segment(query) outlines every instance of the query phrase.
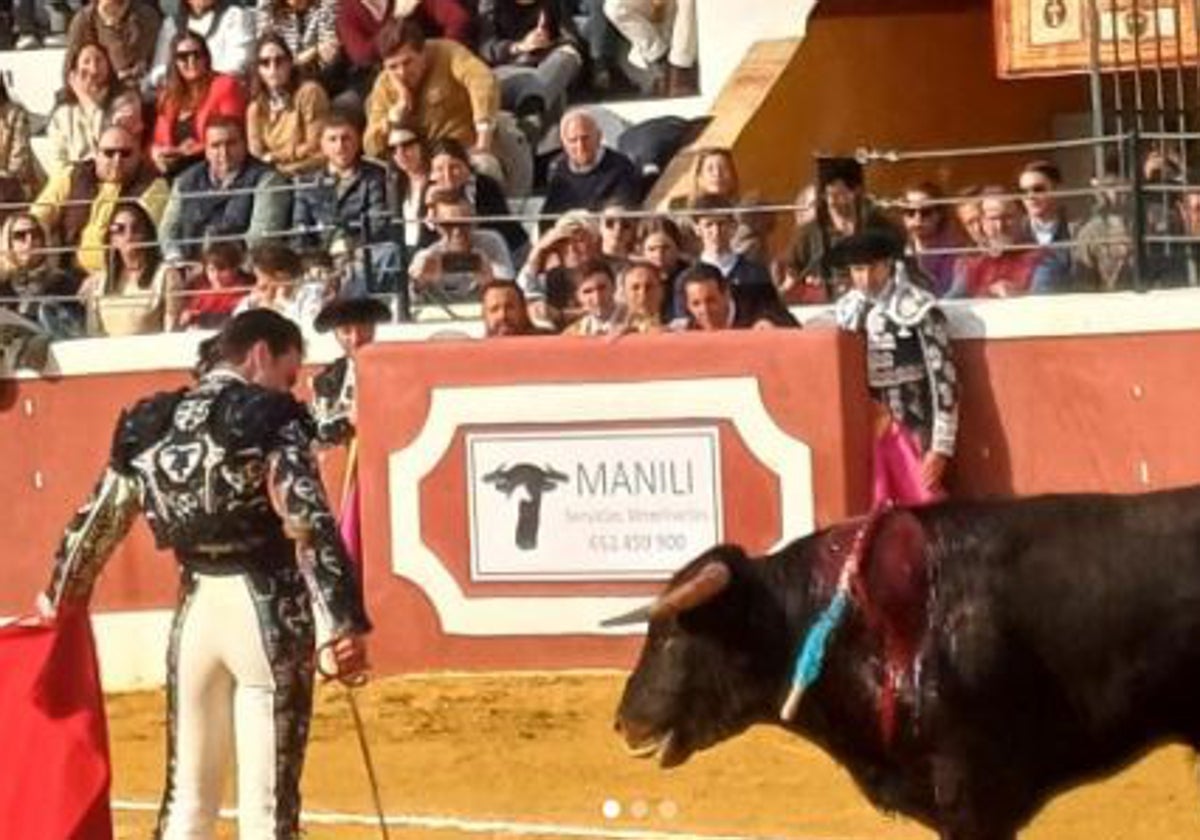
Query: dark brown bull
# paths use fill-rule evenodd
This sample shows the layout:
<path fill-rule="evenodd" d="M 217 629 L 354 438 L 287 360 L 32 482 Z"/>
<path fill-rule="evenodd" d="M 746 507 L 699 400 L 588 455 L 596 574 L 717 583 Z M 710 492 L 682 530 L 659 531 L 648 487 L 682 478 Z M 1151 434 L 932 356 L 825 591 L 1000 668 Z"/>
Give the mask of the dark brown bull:
<path fill-rule="evenodd" d="M 954 840 L 1009 840 L 1056 793 L 1121 769 L 1156 745 L 1174 742 L 1200 747 L 1200 488 L 1133 496 L 1075 495 L 986 503 L 950 503 L 883 515 L 866 546 L 844 617 L 829 638 L 822 671 L 797 704 L 794 720 L 781 720 L 797 652 L 834 597 L 860 523 L 816 533 L 763 558 L 750 558 L 734 545 L 713 548 L 682 569 L 651 607 L 620 620 L 650 620 L 648 638 L 620 703 L 616 724 L 631 751 L 670 767 L 756 723 L 774 724 L 814 741 L 847 767 L 862 790 L 877 807 L 910 816 Z"/>

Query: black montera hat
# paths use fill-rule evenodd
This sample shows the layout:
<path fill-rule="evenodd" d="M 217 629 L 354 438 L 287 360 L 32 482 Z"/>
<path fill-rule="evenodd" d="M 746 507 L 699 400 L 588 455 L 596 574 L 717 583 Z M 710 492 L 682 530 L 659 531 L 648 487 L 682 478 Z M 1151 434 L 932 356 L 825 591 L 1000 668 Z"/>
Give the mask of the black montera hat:
<path fill-rule="evenodd" d="M 830 255 L 830 262 L 836 267 L 842 268 L 854 265 L 862 265 L 884 260 L 900 259 L 903 255 L 903 244 L 896 234 L 876 228 L 865 230 L 843 239 L 834 246 Z"/>
<path fill-rule="evenodd" d="M 385 304 L 373 298 L 342 298 L 336 299 L 325 305 L 314 320 L 314 327 L 317 332 L 324 333 L 336 327 L 353 324 L 373 324 L 391 320 L 391 311 Z"/>

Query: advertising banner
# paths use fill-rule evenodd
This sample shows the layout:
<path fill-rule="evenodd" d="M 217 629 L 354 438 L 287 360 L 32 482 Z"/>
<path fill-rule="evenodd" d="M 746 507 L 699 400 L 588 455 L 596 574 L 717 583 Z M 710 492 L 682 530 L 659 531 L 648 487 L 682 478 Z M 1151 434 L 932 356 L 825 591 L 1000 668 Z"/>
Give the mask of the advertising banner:
<path fill-rule="evenodd" d="M 702 550 L 722 541 L 719 436 L 717 428 L 578 429 L 527 433 L 473 432 L 466 435 L 471 552 L 471 578 L 476 581 L 625 580 L 663 580 Z"/>

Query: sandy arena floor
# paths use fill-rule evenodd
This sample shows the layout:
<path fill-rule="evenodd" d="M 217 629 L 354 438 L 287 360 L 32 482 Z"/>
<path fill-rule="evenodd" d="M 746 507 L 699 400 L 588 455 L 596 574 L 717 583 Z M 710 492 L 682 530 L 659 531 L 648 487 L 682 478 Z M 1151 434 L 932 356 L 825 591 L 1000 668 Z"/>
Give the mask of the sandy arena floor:
<path fill-rule="evenodd" d="M 394 840 L 520 837 L 607 837 L 651 840 L 665 831 L 680 837 L 724 835 L 821 840 L 930 838 L 930 834 L 916 825 L 877 814 L 863 799 L 843 771 L 816 749 L 775 729 L 760 728 L 695 758 L 670 773 L 626 756 L 610 724 L 624 677 L 616 673 L 396 677 L 371 684 L 359 696 L 380 773 L 385 806 L 391 816 L 456 818 L 456 827 L 441 828 L 424 822 L 390 829 Z M 1162 749 L 1114 779 L 1067 795 L 1054 802 L 1024 836 L 1030 840 L 1162 840 L 1200 836 L 1200 795 L 1192 756 L 1181 748 Z M 371 815 L 371 801 L 346 702 L 339 689 L 326 689 L 320 695 L 305 775 L 305 810 Z M 164 756 L 162 692 L 109 697 L 115 800 L 154 804 L 159 794 Z M 117 838 L 148 838 L 154 813 L 117 810 Z M 341 840 L 379 838 L 378 828 L 309 824 L 308 837 Z M 601 812 L 607 799 L 621 806 L 620 816 L 610 819 Z M 228 822 L 222 839 L 237 836 Z"/>

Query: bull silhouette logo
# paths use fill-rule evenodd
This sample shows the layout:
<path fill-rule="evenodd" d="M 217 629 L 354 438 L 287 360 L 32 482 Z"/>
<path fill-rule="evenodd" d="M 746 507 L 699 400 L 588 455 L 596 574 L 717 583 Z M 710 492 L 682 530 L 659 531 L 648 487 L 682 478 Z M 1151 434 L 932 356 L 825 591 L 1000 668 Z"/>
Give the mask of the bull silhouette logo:
<path fill-rule="evenodd" d="M 526 497 L 519 500 L 515 539 L 518 548 L 527 551 L 537 548 L 542 497 L 544 493 L 552 491 L 559 485 L 568 481 L 568 476 L 547 465 L 543 467 L 521 462 L 509 468 L 504 464 L 482 477 L 485 483 L 492 484 L 508 498 L 518 489 L 524 490 Z"/>

